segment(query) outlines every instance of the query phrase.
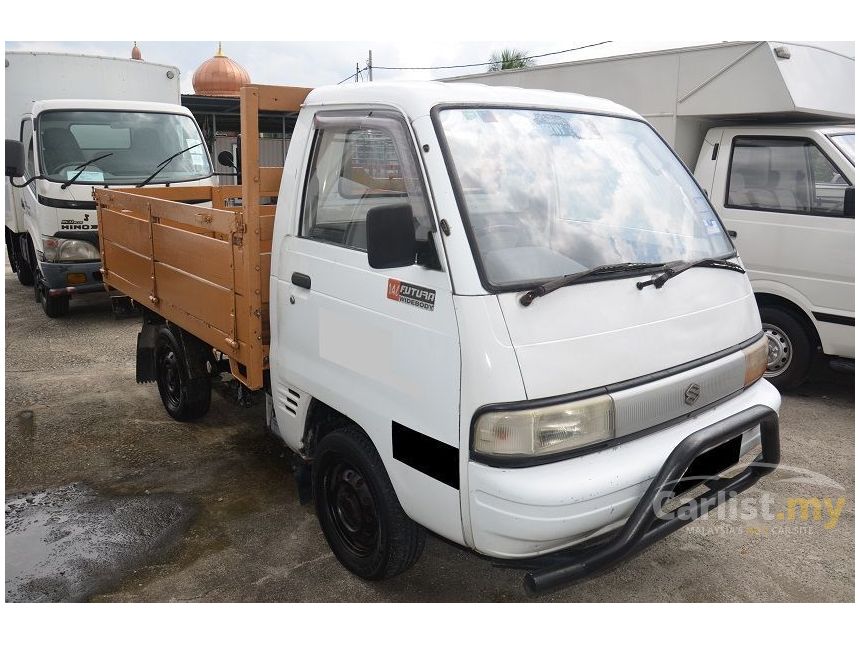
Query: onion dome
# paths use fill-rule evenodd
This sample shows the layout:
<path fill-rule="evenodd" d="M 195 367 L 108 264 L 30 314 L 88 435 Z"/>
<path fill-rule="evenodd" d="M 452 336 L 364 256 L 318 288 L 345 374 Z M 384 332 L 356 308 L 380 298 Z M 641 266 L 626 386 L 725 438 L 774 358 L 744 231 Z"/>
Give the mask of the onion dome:
<path fill-rule="evenodd" d="M 215 56 L 206 61 L 197 68 L 193 75 L 192 82 L 195 94 L 207 96 L 238 97 L 241 85 L 250 84 L 250 77 L 245 68 L 224 54 L 220 42 Z"/>
<path fill-rule="evenodd" d="M 138 46 L 135 40 L 131 53 L 131 58 L 134 60 L 143 60 L 140 48 Z"/>

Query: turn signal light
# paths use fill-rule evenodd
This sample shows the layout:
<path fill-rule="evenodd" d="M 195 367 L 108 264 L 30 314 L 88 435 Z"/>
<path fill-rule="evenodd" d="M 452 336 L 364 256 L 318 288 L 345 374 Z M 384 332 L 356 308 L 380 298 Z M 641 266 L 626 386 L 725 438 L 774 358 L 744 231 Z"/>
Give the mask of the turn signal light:
<path fill-rule="evenodd" d="M 754 343 L 743 350 L 745 358 L 745 366 L 744 387 L 748 386 L 760 379 L 764 374 L 767 368 L 768 350 L 768 345 L 766 336 L 762 336 L 759 340 Z"/>

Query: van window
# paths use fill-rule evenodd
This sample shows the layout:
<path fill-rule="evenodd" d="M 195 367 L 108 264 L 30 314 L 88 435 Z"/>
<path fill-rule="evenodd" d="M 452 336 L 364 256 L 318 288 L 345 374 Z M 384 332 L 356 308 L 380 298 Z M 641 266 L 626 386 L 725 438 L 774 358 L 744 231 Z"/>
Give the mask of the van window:
<path fill-rule="evenodd" d="M 812 141 L 807 139 L 793 139 L 738 137 L 734 141 L 726 203 L 727 207 L 814 215 L 843 216 L 845 191 L 849 184 L 843 175 Z"/>
<path fill-rule="evenodd" d="M 317 131 L 305 193 L 301 231 L 303 237 L 363 251 L 367 251 L 366 218 L 368 210 L 376 206 L 407 203 L 411 205 L 415 222 L 417 241 L 426 243 L 431 229 L 430 218 L 420 177 L 411 150 L 405 149 L 394 132 L 378 128 L 325 127 Z M 396 121 L 392 120 L 392 128 L 403 127 Z"/>

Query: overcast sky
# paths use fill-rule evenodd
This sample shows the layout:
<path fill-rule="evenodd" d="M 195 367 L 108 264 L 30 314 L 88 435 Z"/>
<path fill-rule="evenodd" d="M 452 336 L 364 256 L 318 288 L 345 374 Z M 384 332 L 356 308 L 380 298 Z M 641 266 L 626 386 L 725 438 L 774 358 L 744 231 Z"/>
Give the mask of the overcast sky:
<path fill-rule="evenodd" d="M 253 82 L 314 87 L 338 82 L 355 72 L 356 62 L 364 68 L 369 48 L 373 50 L 374 80 L 430 79 L 485 71 L 486 67 L 441 70 L 396 71 L 379 69 L 379 67 L 415 67 L 480 63 L 489 60 L 492 52 L 504 47 L 523 49 L 534 55 L 578 47 L 591 43 L 580 41 L 421 42 L 377 42 L 223 42 L 224 53 L 243 65 L 249 72 Z M 217 42 L 140 41 L 139 45 L 145 60 L 177 66 L 181 72 L 181 86 L 183 93 L 192 93 L 191 78 L 196 67 L 217 52 Z M 715 41 L 671 41 L 649 42 L 618 41 L 573 52 L 541 58 L 534 62 L 540 64 L 702 44 Z M 68 42 L 8 41 L 6 51 L 60 51 L 119 57 L 130 57 L 132 42 Z M 826 43 L 827 47 L 854 55 L 854 43 Z"/>

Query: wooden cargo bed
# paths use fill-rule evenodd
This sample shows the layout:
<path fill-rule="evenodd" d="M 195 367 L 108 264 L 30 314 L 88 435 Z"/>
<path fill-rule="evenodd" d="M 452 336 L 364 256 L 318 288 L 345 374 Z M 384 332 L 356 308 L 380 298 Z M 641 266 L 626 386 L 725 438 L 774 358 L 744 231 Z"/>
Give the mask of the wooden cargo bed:
<path fill-rule="evenodd" d="M 262 388 L 264 371 L 268 369 L 269 323 L 268 312 L 272 238 L 275 206 L 268 202 L 279 193 L 282 167 L 259 167 L 259 111 L 297 112 L 310 89 L 251 85 L 241 89 L 242 161 L 243 186 L 195 187 L 184 186 L 113 190 L 94 189 L 98 211 L 100 244 L 105 285 L 114 288 L 228 356 L 232 374 L 250 389 Z M 211 207 L 198 204 L 211 201 Z"/>

